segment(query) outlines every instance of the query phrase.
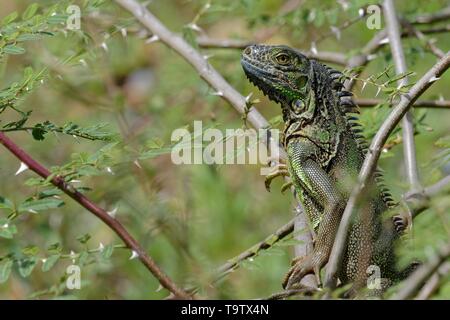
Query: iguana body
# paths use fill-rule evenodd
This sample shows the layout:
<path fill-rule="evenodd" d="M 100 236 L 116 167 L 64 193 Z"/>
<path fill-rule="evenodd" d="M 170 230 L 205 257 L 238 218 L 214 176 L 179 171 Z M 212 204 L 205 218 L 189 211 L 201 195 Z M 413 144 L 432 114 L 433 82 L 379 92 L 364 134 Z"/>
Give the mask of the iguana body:
<path fill-rule="evenodd" d="M 288 169 L 291 179 L 316 235 L 312 254 L 297 261 L 289 273 L 283 286 L 292 287 L 307 273 L 314 272 L 318 278 L 320 270 L 327 262 L 343 212 L 356 178 L 364 160 L 365 148 L 355 116 L 357 109 L 351 98 L 351 93 L 344 91 L 341 82 L 342 74 L 285 46 L 253 45 L 244 50 L 241 62 L 247 78 L 272 100 L 281 104 L 285 126 L 282 142 L 288 154 Z M 378 172 L 372 180 L 364 204 L 358 208 L 357 219 L 353 221 L 348 239 L 343 268 L 339 278 L 342 283 L 352 282 L 356 288 L 364 287 L 367 277 L 367 269 L 371 264 L 380 267 L 382 278 L 394 279 L 400 275 L 395 268 L 393 249 L 393 241 L 398 236 L 391 218 L 383 222 L 381 216 L 393 203 L 387 192 L 376 183 Z"/>

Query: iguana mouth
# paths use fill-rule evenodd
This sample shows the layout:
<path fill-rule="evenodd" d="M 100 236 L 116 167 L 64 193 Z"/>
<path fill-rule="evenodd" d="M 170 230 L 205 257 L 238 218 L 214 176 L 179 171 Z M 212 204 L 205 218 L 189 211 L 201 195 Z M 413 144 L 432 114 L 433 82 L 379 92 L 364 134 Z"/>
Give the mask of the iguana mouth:
<path fill-rule="evenodd" d="M 264 95 L 268 97 L 269 99 L 278 103 L 281 103 L 281 100 L 272 84 L 277 82 L 278 79 L 271 73 L 257 66 L 252 60 L 247 57 L 243 56 L 241 59 L 241 64 L 246 75 L 250 82 L 260 89 Z"/>

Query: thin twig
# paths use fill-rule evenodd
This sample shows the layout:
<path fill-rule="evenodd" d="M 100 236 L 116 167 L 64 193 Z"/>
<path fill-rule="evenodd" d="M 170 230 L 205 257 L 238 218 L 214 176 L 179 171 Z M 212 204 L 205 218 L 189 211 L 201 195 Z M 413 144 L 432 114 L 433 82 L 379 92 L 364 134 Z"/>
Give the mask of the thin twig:
<path fill-rule="evenodd" d="M 414 108 L 429 108 L 446 109 L 450 109 L 450 100 L 419 100 L 414 103 Z M 367 107 L 373 107 L 377 105 L 382 104 L 388 103 L 388 104 L 392 105 L 392 102 L 386 101 L 381 99 L 363 98 L 355 98 L 354 100 L 357 105 L 364 108 Z"/>
<path fill-rule="evenodd" d="M 202 48 L 232 49 L 245 49 L 246 47 L 255 43 L 251 41 L 228 39 L 219 39 L 211 38 L 205 35 L 197 37 L 197 44 Z M 324 51 L 313 52 L 309 51 L 300 51 L 301 53 L 309 58 L 318 60 L 324 62 L 333 63 L 339 65 L 345 66 L 347 63 L 347 59 L 345 54 L 337 53 L 338 52 Z"/>
<path fill-rule="evenodd" d="M 353 189 L 343 214 L 330 256 L 326 273 L 325 285 L 330 288 L 334 288 L 336 283 L 336 277 L 341 267 L 343 252 L 346 245 L 346 241 L 354 209 L 359 202 L 367 184 L 375 169 L 383 147 L 391 133 L 405 114 L 421 94 L 423 94 L 450 66 L 450 52 L 447 52 L 444 58 L 440 59 L 409 91 L 407 94 L 403 95 L 400 102 L 391 112 L 383 123 L 372 141 L 359 174 L 358 182 Z"/>
<path fill-rule="evenodd" d="M 418 300 L 426 300 L 439 288 L 440 280 L 445 277 L 450 273 L 450 263 L 448 262 L 441 264 L 441 265 L 438 269 L 423 286 L 420 290 L 416 297 L 413 299 Z"/>
<path fill-rule="evenodd" d="M 446 54 L 434 44 L 434 42 L 429 39 L 419 30 L 406 20 L 402 18 L 402 25 L 404 25 L 414 36 L 425 44 L 425 48 L 427 49 L 438 58 L 441 58 Z"/>
<path fill-rule="evenodd" d="M 447 20 L 450 19 L 450 6 L 449 6 L 437 12 L 429 14 L 427 14 L 419 15 L 412 19 L 410 23 L 417 24 L 429 24 Z"/>
<path fill-rule="evenodd" d="M 428 187 L 424 189 L 424 193 L 428 196 L 432 196 L 436 194 L 446 187 L 450 184 L 450 175 L 447 176 L 443 178 L 439 181 L 431 186 Z"/>
<path fill-rule="evenodd" d="M 51 178 L 50 182 L 69 196 L 78 203 L 100 219 L 114 231 L 122 240 L 139 258 L 144 265 L 160 283 L 165 288 L 179 298 L 184 299 L 191 299 L 192 297 L 181 289 L 163 272 L 149 255 L 145 251 L 137 241 L 130 234 L 120 222 L 108 214 L 108 212 L 93 202 L 83 194 L 79 192 L 71 185 L 59 176 Z M 31 170 L 46 180 L 52 175 L 50 171 L 35 160 L 17 145 L 2 132 L 0 132 L 0 143 Z"/>
<path fill-rule="evenodd" d="M 275 244 L 293 232 L 294 228 L 294 219 L 285 225 L 281 227 L 272 234 L 267 237 L 262 241 L 254 245 L 237 256 L 229 260 L 223 265 L 217 269 L 217 273 L 214 277 L 213 284 L 224 277 L 224 276 L 238 268 L 243 261 L 257 255 L 262 251 L 271 248 Z"/>
<path fill-rule="evenodd" d="M 422 265 L 416 270 L 404 281 L 402 286 L 399 290 L 394 296 L 389 299 L 393 300 L 403 300 L 412 298 L 419 289 L 441 265 L 446 259 L 450 257 L 450 242 L 438 249 L 438 250 L 426 263 Z"/>

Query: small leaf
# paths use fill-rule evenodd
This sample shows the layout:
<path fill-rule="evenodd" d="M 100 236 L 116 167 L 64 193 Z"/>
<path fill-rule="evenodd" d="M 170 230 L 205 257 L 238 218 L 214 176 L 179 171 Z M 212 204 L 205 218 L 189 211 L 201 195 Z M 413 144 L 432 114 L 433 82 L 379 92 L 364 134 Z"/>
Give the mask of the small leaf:
<path fill-rule="evenodd" d="M 17 55 L 25 53 L 25 49 L 21 47 L 14 45 L 8 45 L 3 48 L 3 52 L 7 54 Z"/>
<path fill-rule="evenodd" d="M 60 243 L 58 242 L 52 244 L 46 249 L 51 253 L 52 253 L 56 254 L 61 252 L 62 248 Z"/>
<path fill-rule="evenodd" d="M 86 251 L 82 251 L 79 255 L 78 260 L 78 264 L 81 266 L 85 264 L 89 256 L 88 252 Z"/>
<path fill-rule="evenodd" d="M 14 208 L 14 207 L 13 203 L 9 200 L 1 196 L 0 197 L 0 209 L 9 209 L 13 210 Z"/>
<path fill-rule="evenodd" d="M 59 254 L 53 254 L 55 255 L 51 255 L 45 259 L 45 261 L 42 266 L 42 271 L 45 272 L 49 271 L 56 263 L 59 259 L 61 255 Z"/>
<path fill-rule="evenodd" d="M 37 3 L 34 3 L 29 6 L 28 7 L 22 15 L 22 19 L 25 20 L 31 19 L 36 13 L 39 7 Z"/>
<path fill-rule="evenodd" d="M 87 233 L 81 236 L 77 237 L 77 239 L 80 243 L 85 244 L 91 239 L 91 235 Z"/>
<path fill-rule="evenodd" d="M 10 14 L 9 15 L 2 19 L 2 24 L 5 25 L 6 25 L 12 22 L 18 17 L 18 13 L 16 12 L 14 12 Z"/>
<path fill-rule="evenodd" d="M 19 35 L 16 40 L 19 42 L 28 41 L 30 41 L 39 40 L 43 38 L 43 35 L 38 33 L 26 33 Z"/>
<path fill-rule="evenodd" d="M 18 261 L 19 267 L 19 272 L 22 277 L 28 277 L 32 272 L 37 262 L 37 258 L 35 257 L 28 257 L 26 258 L 21 259 Z"/>
<path fill-rule="evenodd" d="M 38 254 L 39 250 L 40 249 L 36 246 L 32 245 L 33 246 L 28 246 L 23 248 L 22 251 L 23 254 L 29 256 L 34 256 Z"/>
<path fill-rule="evenodd" d="M 105 246 L 101 253 L 102 258 L 106 259 L 110 258 L 113 252 L 114 248 L 113 244 L 108 244 L 110 245 Z"/>
<path fill-rule="evenodd" d="M 12 260 L 8 260 L 6 261 L 0 265 L 0 283 L 3 283 L 7 281 L 11 273 L 13 262 Z"/>
<path fill-rule="evenodd" d="M 16 235 L 17 231 L 17 230 L 16 226 L 10 223 L 10 220 L 6 219 L 0 219 L 0 237 L 2 237 L 8 239 L 12 239 L 15 233 Z"/>
<path fill-rule="evenodd" d="M 53 198 L 43 198 L 45 199 L 32 200 L 28 200 L 21 204 L 18 209 L 19 212 L 32 211 L 39 211 L 56 208 L 60 207 L 65 204 L 62 200 Z"/>

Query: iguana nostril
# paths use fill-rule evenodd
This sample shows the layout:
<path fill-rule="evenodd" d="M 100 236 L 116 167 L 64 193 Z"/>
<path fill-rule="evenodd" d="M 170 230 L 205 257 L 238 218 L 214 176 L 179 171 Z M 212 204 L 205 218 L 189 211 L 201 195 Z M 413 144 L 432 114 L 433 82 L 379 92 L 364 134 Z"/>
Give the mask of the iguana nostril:
<path fill-rule="evenodd" d="M 252 51 L 251 47 L 246 47 L 244 51 L 244 54 L 249 55 L 250 55 Z"/>

